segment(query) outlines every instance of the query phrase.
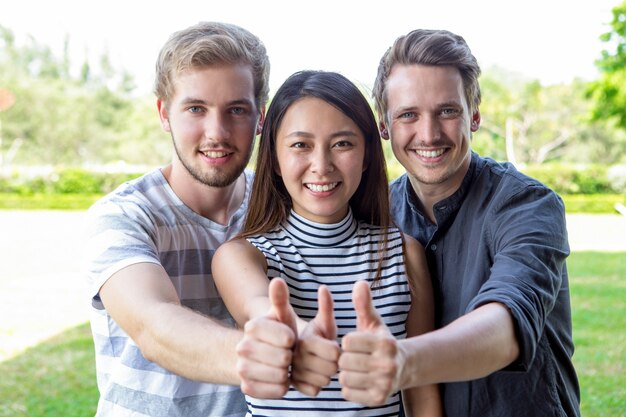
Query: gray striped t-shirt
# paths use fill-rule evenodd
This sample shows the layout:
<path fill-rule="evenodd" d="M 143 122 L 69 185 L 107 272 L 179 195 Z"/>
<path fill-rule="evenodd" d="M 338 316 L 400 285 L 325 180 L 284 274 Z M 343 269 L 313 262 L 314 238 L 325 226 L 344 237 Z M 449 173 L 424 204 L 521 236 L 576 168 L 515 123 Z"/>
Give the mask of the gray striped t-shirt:
<path fill-rule="evenodd" d="M 126 266 L 145 262 L 161 264 L 168 273 L 183 305 L 233 326 L 234 322 L 219 295 L 212 278 L 210 267 L 213 254 L 219 245 L 237 234 L 243 225 L 252 183 L 252 172 L 246 172 L 246 189 L 244 201 L 226 226 L 215 223 L 195 213 L 180 200 L 169 186 L 159 168 L 137 179 L 122 185 L 92 206 L 88 212 L 86 227 L 86 247 L 87 273 L 91 302 L 91 323 L 95 346 L 97 378 L 100 397 L 96 417 L 136 417 L 140 416 L 161 417 L 183 416 L 187 417 L 228 416 L 242 416 L 245 412 L 245 402 L 239 387 L 201 383 L 178 376 L 145 359 L 132 339 L 112 320 L 100 300 L 98 292 L 107 279 Z"/>

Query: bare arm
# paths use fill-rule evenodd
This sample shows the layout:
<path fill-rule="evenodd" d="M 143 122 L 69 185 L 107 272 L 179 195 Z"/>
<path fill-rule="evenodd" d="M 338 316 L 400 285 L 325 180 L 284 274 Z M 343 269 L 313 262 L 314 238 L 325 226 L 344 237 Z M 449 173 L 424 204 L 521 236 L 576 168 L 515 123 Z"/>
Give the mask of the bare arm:
<path fill-rule="evenodd" d="M 447 382 L 471 380 L 486 376 L 507 366 L 517 358 L 519 350 L 515 334 L 513 319 L 508 309 L 500 303 L 488 303 L 452 322 L 446 327 L 424 335 L 402 341 L 400 349 L 405 360 L 400 385 L 404 387 L 409 387 L 438 382 Z"/>
<path fill-rule="evenodd" d="M 235 372 L 235 347 L 241 338 L 241 332 L 227 327 L 182 305 L 166 271 L 159 265 L 151 263 L 139 263 L 120 270 L 107 280 L 100 290 L 100 296 L 104 305 L 111 316 L 135 342 L 145 358 L 176 374 L 195 380 L 213 383 L 230 384 L 239 384 L 239 380 Z"/>
<path fill-rule="evenodd" d="M 261 398 L 278 398 L 284 395 L 289 387 L 289 365 L 292 365 L 292 383 L 300 390 L 310 395 L 316 395 L 321 387 L 328 384 L 332 375 L 336 373 L 339 347 L 335 339 L 336 331 L 330 291 L 324 286 L 319 290 L 320 310 L 314 319 L 308 323 L 297 316 L 289 303 L 289 293 L 285 282 L 279 278 L 269 280 L 266 274 L 267 265 L 263 254 L 246 240 L 238 239 L 223 244 L 214 255 L 212 266 L 215 281 L 229 310 L 241 325 L 245 324 L 243 341 L 238 345 L 238 371 L 241 378 L 243 392 Z"/>
<path fill-rule="evenodd" d="M 369 405 L 377 405 L 391 393 L 398 389 L 406 389 L 439 383 L 477 379 L 498 371 L 514 361 L 519 353 L 512 316 L 504 305 L 497 303 L 486 304 L 461 317 L 444 328 L 396 341 L 392 337 L 373 307 L 367 286 L 357 282 L 353 293 L 359 324 L 357 331 L 346 335 L 342 342 L 343 352 L 338 363 L 341 369 L 340 380 L 343 386 L 344 398 Z M 428 326 L 426 322 L 411 322 L 407 325 L 416 327 L 417 334 Z M 427 284 L 418 282 L 422 287 L 421 294 L 427 294 Z M 427 299 L 418 299 L 418 303 L 428 303 Z M 432 398 L 427 390 L 424 398 Z"/>
<path fill-rule="evenodd" d="M 285 395 L 289 387 L 289 367 L 292 361 L 294 345 L 297 337 L 296 326 L 297 317 L 289 302 L 289 293 L 285 282 L 278 277 L 270 281 L 266 274 L 267 265 L 263 254 L 245 239 L 236 239 L 223 244 L 214 255 L 212 263 L 212 270 L 215 282 L 230 312 L 240 325 L 244 327 L 244 335 L 237 347 L 237 373 L 241 380 L 241 388 L 244 393 L 259 398 L 279 398 Z"/>
<path fill-rule="evenodd" d="M 212 264 L 212 271 L 215 283 L 229 311 L 242 328 L 248 320 L 265 315 L 270 308 L 268 288 L 270 280 L 267 275 L 267 264 L 263 254 L 245 239 L 235 239 L 222 244 L 214 254 Z"/>

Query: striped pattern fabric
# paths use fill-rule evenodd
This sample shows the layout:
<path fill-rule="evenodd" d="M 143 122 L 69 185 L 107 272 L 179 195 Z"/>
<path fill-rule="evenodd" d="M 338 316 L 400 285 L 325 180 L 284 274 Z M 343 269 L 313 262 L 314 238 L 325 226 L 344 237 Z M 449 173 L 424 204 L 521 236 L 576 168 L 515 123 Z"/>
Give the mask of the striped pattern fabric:
<path fill-rule="evenodd" d="M 357 221 L 350 212 L 339 224 L 320 224 L 311 222 L 292 211 L 286 222 L 278 229 L 262 235 L 247 239 L 264 254 L 267 261 L 269 278 L 280 277 L 286 280 L 290 293 L 290 302 L 299 316 L 306 320 L 312 319 L 317 313 L 317 289 L 322 284 L 327 285 L 332 293 L 339 340 L 346 334 L 356 329 L 356 316 L 351 299 L 353 284 L 360 279 L 372 283 L 376 274 L 383 235 L 381 228 Z M 246 396 L 249 416 L 288 416 L 307 417 L 332 415 L 337 417 L 360 416 L 398 416 L 401 396 L 396 392 L 382 407 L 370 408 L 343 400 L 338 380 L 334 378 L 315 398 L 307 397 L 292 388 L 282 400 L 262 400 Z M 373 302 L 388 327 L 396 338 L 406 337 L 405 324 L 411 301 L 404 265 L 402 236 L 397 229 L 391 229 L 382 267 L 380 280 L 373 285 Z"/>
<path fill-rule="evenodd" d="M 226 226 L 214 223 L 192 211 L 177 197 L 159 169 L 131 182 L 124 184 L 90 208 L 87 215 L 85 256 L 91 309 L 91 323 L 96 353 L 96 367 L 100 398 L 96 417 L 136 417 L 140 416 L 161 417 L 184 416 L 188 417 L 227 416 L 244 416 L 246 408 L 244 398 L 238 387 L 198 383 L 178 376 L 145 359 L 134 342 L 110 317 L 99 298 L 98 291 L 109 277 L 126 266 L 143 262 L 162 264 L 167 271 L 183 305 L 219 320 L 230 326 L 235 325 L 218 293 L 213 281 L 210 268 L 213 253 L 219 245 L 239 232 L 243 224 L 252 182 L 252 174 L 246 171 L 246 191 L 244 202 Z"/>

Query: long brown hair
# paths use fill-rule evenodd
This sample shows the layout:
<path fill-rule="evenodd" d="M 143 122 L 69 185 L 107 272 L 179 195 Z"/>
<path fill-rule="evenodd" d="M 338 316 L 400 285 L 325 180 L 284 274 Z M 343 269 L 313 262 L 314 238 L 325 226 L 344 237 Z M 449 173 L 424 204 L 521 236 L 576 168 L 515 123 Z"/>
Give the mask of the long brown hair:
<path fill-rule="evenodd" d="M 323 71 L 302 71 L 294 74 L 285 81 L 274 96 L 267 112 L 258 150 L 255 175 L 248 212 L 242 236 L 250 236 L 264 233 L 272 230 L 286 220 L 292 207 L 292 200 L 281 178 L 277 173 L 278 163 L 276 155 L 276 135 L 287 109 L 295 102 L 304 97 L 314 97 L 325 101 L 338 109 L 355 122 L 364 135 L 365 141 L 365 168 L 359 186 L 348 202 L 355 218 L 369 224 L 382 227 L 384 235 L 383 243 L 380 248 L 379 259 L 382 260 L 388 239 L 388 229 L 391 224 L 386 164 L 376 120 L 371 107 L 365 97 L 353 83 L 341 74 Z M 380 274 L 381 263 L 380 261 L 376 277 Z"/>

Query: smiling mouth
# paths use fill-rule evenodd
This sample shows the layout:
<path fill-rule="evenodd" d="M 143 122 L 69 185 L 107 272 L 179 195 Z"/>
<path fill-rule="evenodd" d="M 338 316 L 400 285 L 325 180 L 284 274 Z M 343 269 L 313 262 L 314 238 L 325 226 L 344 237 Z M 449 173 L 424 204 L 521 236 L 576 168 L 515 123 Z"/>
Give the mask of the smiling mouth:
<path fill-rule="evenodd" d="M 440 156 L 445 153 L 446 149 L 438 149 L 436 150 L 415 150 L 415 152 L 418 156 L 426 158 L 436 158 Z"/>
<path fill-rule="evenodd" d="M 230 154 L 228 152 L 218 151 L 205 151 L 201 153 L 208 158 L 214 159 L 226 157 L 226 156 Z"/>
<path fill-rule="evenodd" d="M 324 185 L 318 184 L 308 184 L 310 183 L 305 184 L 305 187 L 312 191 L 317 192 L 327 192 L 332 190 L 338 186 L 340 182 L 333 182 L 335 183 L 323 184 Z"/>

